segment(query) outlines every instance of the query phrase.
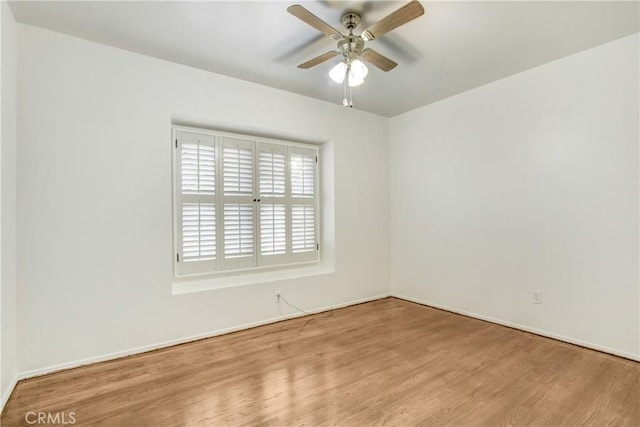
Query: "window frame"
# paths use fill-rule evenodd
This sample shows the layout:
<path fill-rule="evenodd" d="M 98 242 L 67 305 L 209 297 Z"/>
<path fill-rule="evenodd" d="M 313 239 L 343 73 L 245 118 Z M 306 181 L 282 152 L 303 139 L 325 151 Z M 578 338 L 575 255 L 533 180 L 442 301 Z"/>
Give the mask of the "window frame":
<path fill-rule="evenodd" d="M 282 270 L 321 264 L 320 238 L 321 210 L 320 178 L 319 173 L 320 149 L 318 145 L 283 139 L 277 139 L 246 134 L 173 124 L 171 133 L 172 159 L 173 269 L 175 279 L 202 276 L 222 276 L 263 271 Z M 253 173 L 252 180 L 253 194 L 252 198 L 260 199 L 260 188 L 259 165 L 261 148 L 279 146 L 284 147 L 285 161 L 285 194 L 284 198 L 286 233 L 286 255 L 261 255 L 260 202 L 253 202 L 253 250 L 252 263 L 242 262 L 238 263 L 225 261 L 224 248 L 224 200 L 236 197 L 223 195 L 223 149 L 226 139 L 245 141 L 252 143 Z M 182 206 L 184 197 L 181 184 L 181 147 L 180 132 L 199 134 L 213 138 L 215 150 L 215 195 L 216 259 L 208 261 L 195 261 L 191 268 L 185 266 L 182 256 Z M 292 248 L 292 214 L 293 198 L 291 192 L 291 151 L 313 153 L 315 157 L 314 170 L 314 195 L 310 204 L 314 207 L 314 229 L 316 250 L 294 254 Z"/>

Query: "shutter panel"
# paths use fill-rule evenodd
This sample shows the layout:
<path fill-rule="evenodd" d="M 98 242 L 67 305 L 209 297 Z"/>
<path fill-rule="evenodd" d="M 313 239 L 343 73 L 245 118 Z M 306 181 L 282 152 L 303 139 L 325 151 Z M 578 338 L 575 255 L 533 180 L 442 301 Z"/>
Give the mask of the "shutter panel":
<path fill-rule="evenodd" d="M 318 240 L 317 189 L 317 165 L 316 161 L 317 151 L 313 149 L 309 149 L 298 147 L 289 147 L 290 181 L 290 214 L 291 258 L 293 262 L 313 261 L 318 259 L 318 252 L 317 247 Z"/>
<path fill-rule="evenodd" d="M 253 248 L 253 235 L 254 231 L 253 220 L 253 204 L 224 204 L 224 249 L 226 258 L 233 258 L 252 255 L 254 251 Z"/>
<path fill-rule="evenodd" d="M 315 207 L 311 205 L 297 205 L 293 204 L 291 208 L 292 214 L 292 253 L 298 253 L 312 251 L 316 252 L 315 215 Z"/>
<path fill-rule="evenodd" d="M 284 204 L 266 204 L 260 203 L 260 234 L 261 238 L 260 245 L 260 250 L 261 256 L 278 255 L 286 255 L 286 210 Z"/>
<path fill-rule="evenodd" d="M 215 138 L 210 134 L 179 130 L 174 133 L 178 143 L 176 167 L 178 182 L 177 188 L 179 204 L 177 211 L 178 248 L 180 260 L 176 265 L 177 274 L 184 274 L 211 271 L 216 267 L 217 244 L 216 239 L 216 151 Z"/>
<path fill-rule="evenodd" d="M 254 143 L 251 141 L 232 138 L 222 138 L 222 166 L 223 192 L 222 196 L 223 204 L 223 231 L 224 269 L 235 269 L 252 267 L 256 265 L 255 234 L 255 214 L 256 207 L 254 191 Z"/>
<path fill-rule="evenodd" d="M 194 194 L 198 192 L 198 150 L 199 144 L 195 143 L 183 143 L 181 146 L 181 180 L 182 194 Z"/>
<path fill-rule="evenodd" d="M 315 194 L 315 153 L 309 149 L 310 153 L 305 153 L 295 152 L 290 155 L 291 170 L 291 193 L 292 197 L 304 197 L 313 198 Z"/>
<path fill-rule="evenodd" d="M 215 147 L 212 140 L 210 145 L 197 143 L 184 143 L 181 147 L 181 172 L 182 194 L 195 194 L 202 193 L 215 194 Z"/>
<path fill-rule="evenodd" d="M 183 203 L 182 208 L 182 258 L 184 262 L 195 260 L 215 259 L 216 251 L 216 235 L 215 204 L 197 202 L 199 203 Z"/>
<path fill-rule="evenodd" d="M 258 196 L 260 200 L 258 204 L 259 224 L 258 230 L 259 242 L 259 252 L 258 265 L 264 266 L 278 264 L 284 264 L 288 262 L 287 236 L 287 194 L 286 190 L 287 182 L 286 178 L 287 170 L 286 160 L 287 154 L 287 146 L 261 142 L 257 144 L 258 162 Z"/>
<path fill-rule="evenodd" d="M 261 144 L 259 158 L 259 193 L 261 197 L 266 197 L 270 196 L 277 197 L 285 197 L 285 152 L 284 147 L 276 147 L 272 148 L 268 151 L 263 151 L 266 149 L 265 144 Z"/>
<path fill-rule="evenodd" d="M 215 146 L 205 145 L 199 145 L 198 168 L 199 190 L 200 193 L 204 193 L 215 194 Z"/>
<path fill-rule="evenodd" d="M 223 147 L 223 165 L 224 171 L 223 175 L 224 183 L 224 194 L 228 196 L 237 195 L 253 195 L 253 150 L 239 145 L 227 146 Z"/>

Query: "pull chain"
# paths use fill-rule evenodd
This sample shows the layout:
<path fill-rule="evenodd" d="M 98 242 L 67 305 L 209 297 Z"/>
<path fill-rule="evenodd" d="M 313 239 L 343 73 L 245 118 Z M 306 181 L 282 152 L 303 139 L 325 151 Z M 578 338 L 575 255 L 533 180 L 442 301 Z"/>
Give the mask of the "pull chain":
<path fill-rule="evenodd" d="M 344 94 L 343 101 L 343 107 L 347 107 L 349 103 L 347 98 L 348 92 L 347 94 L 348 81 L 349 67 L 348 65 L 345 69 L 345 76 L 343 82 L 343 96 Z"/>
<path fill-rule="evenodd" d="M 353 101 L 352 88 L 353 87 L 349 86 L 349 107 L 352 108 L 353 106 Z"/>
<path fill-rule="evenodd" d="M 343 107 L 346 107 L 353 108 L 352 89 L 349 83 L 349 77 L 351 69 L 351 61 L 349 58 L 347 61 L 347 66 L 345 70 L 344 87 L 343 91 L 344 93 L 343 103 Z"/>

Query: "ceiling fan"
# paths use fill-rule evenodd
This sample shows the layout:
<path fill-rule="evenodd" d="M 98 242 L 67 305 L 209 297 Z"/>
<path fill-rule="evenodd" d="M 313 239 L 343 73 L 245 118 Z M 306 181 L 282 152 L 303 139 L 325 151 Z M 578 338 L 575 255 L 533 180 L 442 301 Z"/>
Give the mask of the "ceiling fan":
<path fill-rule="evenodd" d="M 363 60 L 386 72 L 395 68 L 399 64 L 370 48 L 365 48 L 365 43 L 373 40 L 419 17 L 424 14 L 424 8 L 418 1 L 413 0 L 367 28 L 359 35 L 353 34 L 353 30 L 357 27 L 361 19 L 360 13 L 348 11 L 343 14 L 341 20 L 342 24 L 348 31 L 348 35 L 343 34 L 322 20 L 302 6 L 297 4 L 288 7 L 287 11 L 301 20 L 337 42 L 337 49 L 324 53 L 297 66 L 302 69 L 308 69 L 325 62 L 337 56 L 342 56 L 342 61 L 331 69 L 329 75 L 335 82 L 344 84 L 344 95 L 343 106 L 352 107 L 351 87 L 357 86 L 363 83 L 368 71 L 367 66 L 361 61 Z"/>

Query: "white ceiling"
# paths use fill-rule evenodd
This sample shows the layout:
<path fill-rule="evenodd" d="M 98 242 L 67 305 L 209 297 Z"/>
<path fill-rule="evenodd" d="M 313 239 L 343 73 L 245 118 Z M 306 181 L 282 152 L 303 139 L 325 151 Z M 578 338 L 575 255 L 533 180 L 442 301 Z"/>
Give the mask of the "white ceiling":
<path fill-rule="evenodd" d="M 562 57 L 640 31 L 639 2 L 452 2 L 422 1 L 427 14 L 367 45 L 400 63 L 395 70 L 385 73 L 371 66 L 365 84 L 354 89 L 354 107 L 386 116 L 393 116 Z M 326 75 L 338 58 L 309 70 L 297 69 L 296 65 L 335 47 L 335 43 L 285 11 L 287 6 L 297 1 L 170 2 L 20 1 L 9 3 L 17 21 L 61 32 L 136 52 L 337 103 L 341 101 L 343 89 Z M 356 33 L 404 4 L 396 1 L 343 2 L 327 0 L 302 2 L 304 6 L 339 30 L 340 15 L 347 9 L 363 12 L 363 22 Z"/>

